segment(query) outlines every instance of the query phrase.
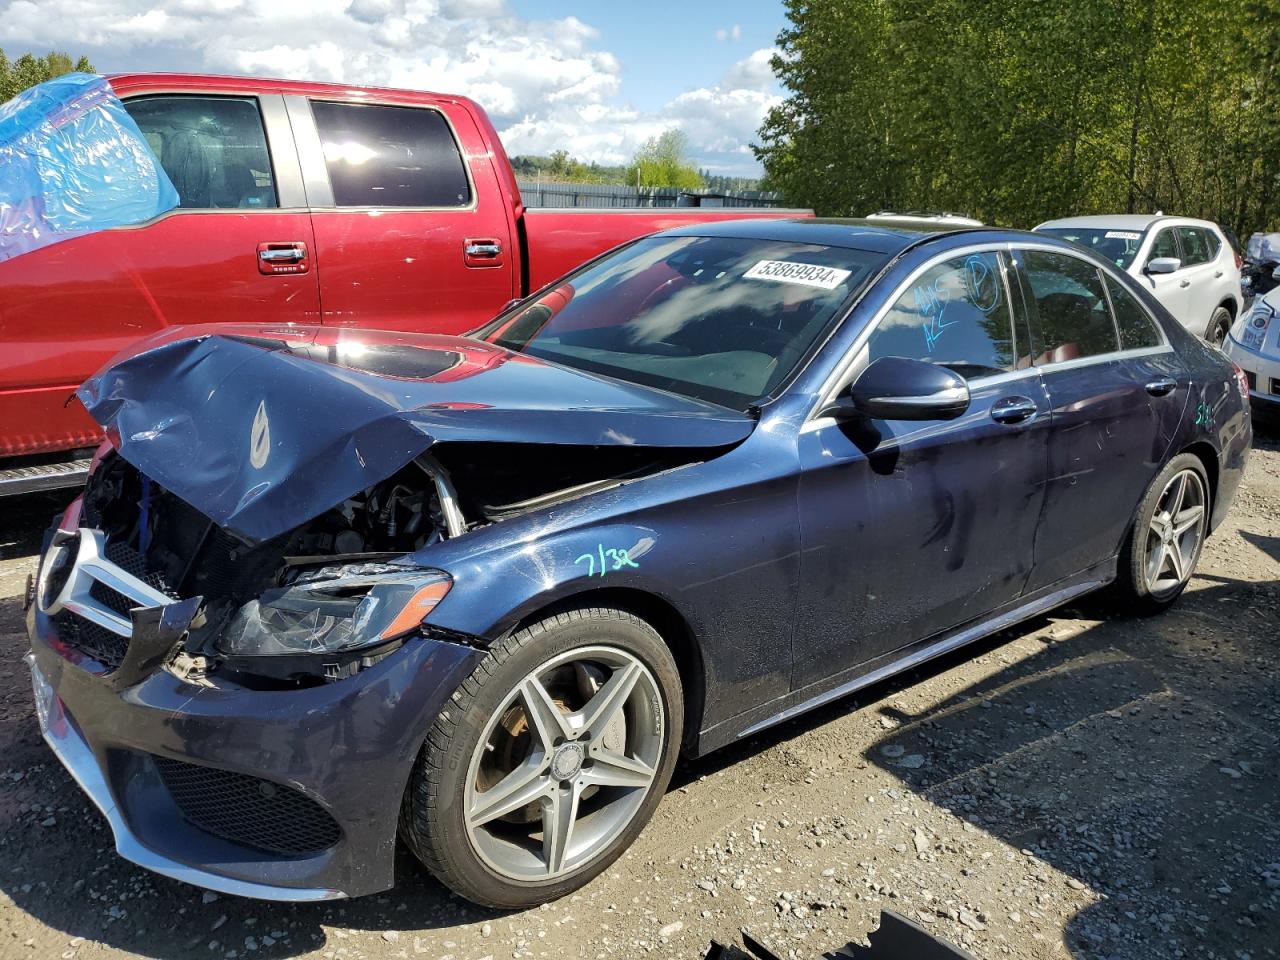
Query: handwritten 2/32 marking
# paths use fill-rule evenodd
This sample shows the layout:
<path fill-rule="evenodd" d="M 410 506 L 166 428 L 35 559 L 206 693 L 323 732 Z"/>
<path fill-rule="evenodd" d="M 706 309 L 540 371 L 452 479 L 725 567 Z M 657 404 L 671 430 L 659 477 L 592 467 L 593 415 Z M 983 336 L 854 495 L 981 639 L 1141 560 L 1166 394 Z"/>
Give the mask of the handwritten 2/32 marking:
<path fill-rule="evenodd" d="M 574 560 L 575 565 L 586 562 L 588 566 L 587 577 L 598 576 L 603 577 L 609 572 L 619 571 L 626 567 L 639 569 L 639 564 L 630 557 L 627 549 L 617 548 L 604 548 L 602 544 L 598 544 L 596 553 L 585 553 Z"/>

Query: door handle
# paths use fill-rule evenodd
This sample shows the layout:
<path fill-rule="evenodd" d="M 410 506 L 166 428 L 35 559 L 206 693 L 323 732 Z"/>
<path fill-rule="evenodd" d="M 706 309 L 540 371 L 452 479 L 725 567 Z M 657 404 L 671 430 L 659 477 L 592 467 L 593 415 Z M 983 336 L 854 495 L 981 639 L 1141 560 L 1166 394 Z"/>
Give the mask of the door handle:
<path fill-rule="evenodd" d="M 1154 396 L 1164 396 L 1173 391 L 1176 387 L 1176 380 L 1170 377 L 1162 377 L 1145 384 L 1145 390 L 1150 394 Z"/>
<path fill-rule="evenodd" d="M 260 242 L 257 247 L 257 262 L 259 272 L 265 275 L 296 274 L 308 272 L 307 244 L 302 241 L 289 241 L 285 242 Z"/>
<path fill-rule="evenodd" d="M 990 415 L 993 420 L 1006 424 L 1014 424 L 1028 421 L 1034 418 L 1038 412 L 1038 408 L 1035 402 L 1029 398 L 1021 396 L 1008 396 L 994 402 L 990 410 Z"/>
<path fill-rule="evenodd" d="M 1185 288 L 1191 285 L 1191 281 L 1187 279 L 1182 279 L 1179 283 L 1179 288 Z"/>
<path fill-rule="evenodd" d="M 1224 275 L 1224 272 L 1220 270 L 1217 270 L 1214 275 L 1215 279 L 1220 278 Z"/>
<path fill-rule="evenodd" d="M 493 268 L 502 266 L 504 261 L 502 244 L 498 239 L 490 238 L 469 238 L 464 241 L 463 249 L 464 255 L 464 265 L 471 268 Z"/>

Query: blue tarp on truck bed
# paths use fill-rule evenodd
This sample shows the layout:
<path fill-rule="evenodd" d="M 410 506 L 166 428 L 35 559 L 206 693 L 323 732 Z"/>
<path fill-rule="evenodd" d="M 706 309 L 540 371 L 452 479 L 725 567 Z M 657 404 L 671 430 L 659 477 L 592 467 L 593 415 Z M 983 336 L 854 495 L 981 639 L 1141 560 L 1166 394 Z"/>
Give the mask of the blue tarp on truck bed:
<path fill-rule="evenodd" d="M 28 89 L 0 106 L 0 261 L 66 239 L 110 227 L 143 222 L 177 206 L 179 197 L 145 138 L 103 76 L 71 73 Z"/>

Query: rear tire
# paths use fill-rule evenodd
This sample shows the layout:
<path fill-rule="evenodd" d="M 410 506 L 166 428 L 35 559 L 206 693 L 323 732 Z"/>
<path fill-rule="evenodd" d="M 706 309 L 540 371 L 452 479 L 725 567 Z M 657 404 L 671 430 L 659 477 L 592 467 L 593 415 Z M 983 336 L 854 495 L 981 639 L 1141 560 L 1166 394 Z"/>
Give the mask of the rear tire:
<path fill-rule="evenodd" d="M 1207 535 L 1211 505 L 1208 480 L 1203 464 L 1196 456 L 1184 452 L 1170 460 L 1153 481 L 1140 503 L 1128 538 L 1119 558 L 1115 595 L 1123 610 L 1145 615 L 1160 612 L 1175 602 L 1190 581 Z"/>
<path fill-rule="evenodd" d="M 564 896 L 588 883 L 627 849 L 650 819 L 670 780 L 680 744 L 684 709 L 679 675 L 670 651 L 654 627 L 624 610 L 575 607 L 520 630 L 494 646 L 438 716 L 411 773 L 401 813 L 401 837 L 426 868 L 450 889 L 478 904 L 503 909 L 527 908 Z"/>
<path fill-rule="evenodd" d="M 1232 322 L 1232 315 L 1225 307 L 1219 306 L 1213 313 L 1206 331 L 1205 338 L 1212 345 L 1221 348 L 1225 342 Z"/>

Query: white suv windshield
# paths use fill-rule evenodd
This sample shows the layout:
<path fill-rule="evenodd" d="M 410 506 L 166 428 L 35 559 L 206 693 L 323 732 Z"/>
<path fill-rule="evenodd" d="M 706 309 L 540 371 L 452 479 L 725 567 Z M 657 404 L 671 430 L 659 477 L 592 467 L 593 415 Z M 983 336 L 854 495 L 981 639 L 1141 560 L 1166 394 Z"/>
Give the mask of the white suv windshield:
<path fill-rule="evenodd" d="M 1139 250 L 1146 231 L 1103 227 L 1046 227 L 1036 231 L 1062 238 L 1085 248 L 1122 269 L 1127 269 L 1132 263 Z"/>

